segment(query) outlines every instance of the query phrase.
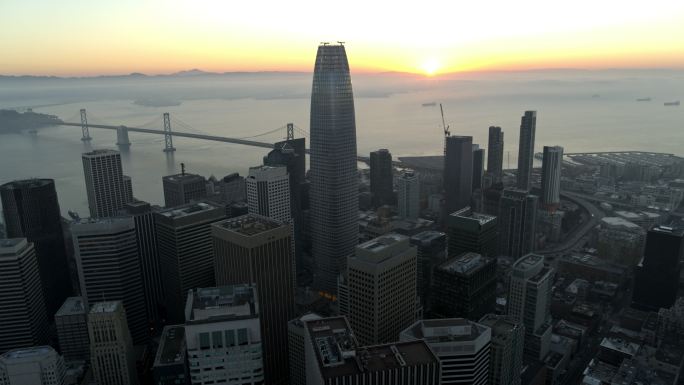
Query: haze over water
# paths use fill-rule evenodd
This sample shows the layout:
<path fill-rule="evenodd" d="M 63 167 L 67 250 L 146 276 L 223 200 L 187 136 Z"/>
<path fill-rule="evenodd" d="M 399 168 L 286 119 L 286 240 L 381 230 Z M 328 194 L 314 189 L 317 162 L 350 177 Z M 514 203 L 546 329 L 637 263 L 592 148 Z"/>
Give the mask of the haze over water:
<path fill-rule="evenodd" d="M 641 150 L 684 155 L 684 107 L 664 107 L 663 102 L 684 99 L 684 71 L 644 70 L 576 71 L 545 71 L 471 74 L 440 78 L 384 74 L 352 74 L 355 95 L 358 153 L 363 156 L 378 148 L 388 148 L 395 158 L 406 155 L 439 155 L 443 145 L 439 106 L 423 107 L 423 103 L 443 103 L 447 121 L 453 135 L 472 135 L 475 142 L 486 148 L 488 126 L 499 125 L 505 132 L 505 152 L 510 154 L 510 167 L 515 168 L 520 117 L 525 109 L 538 110 L 536 152 L 546 145 L 562 145 L 566 153 L 592 151 Z M 34 106 L 34 111 L 56 115 L 63 119 L 77 122 L 79 108 L 87 108 L 90 123 L 139 126 L 156 119 L 156 128 L 161 129 L 161 113 L 170 111 L 173 130 L 182 130 L 174 119 L 179 118 L 199 132 L 237 138 L 254 136 L 292 122 L 308 132 L 311 73 L 264 73 L 214 76 L 136 77 L 81 79 L 0 79 L 0 108 Z M 162 205 L 161 176 L 179 171 L 181 161 L 186 163 L 186 171 L 219 178 L 232 172 L 246 173 L 248 167 L 260 164 L 267 149 L 174 137 L 175 155 L 163 154 L 163 136 L 129 133 L 132 145 L 123 157 L 125 174 L 132 176 L 135 197 Z M 80 127 L 50 127 L 40 130 L 36 137 L 26 134 L 0 134 L 0 183 L 30 177 L 55 178 L 62 211 L 73 210 L 87 216 L 87 203 L 80 154 L 89 149 L 80 139 Z M 91 128 L 91 148 L 117 148 L 115 131 Z M 148 107 L 132 103 L 143 99 L 155 103 L 182 102 L 176 106 Z M 284 127 L 280 132 L 253 139 L 266 142 L 281 140 L 285 134 Z M 643 97 L 652 97 L 651 102 L 635 102 Z M 504 168 L 508 167 L 508 158 L 504 155 Z"/>

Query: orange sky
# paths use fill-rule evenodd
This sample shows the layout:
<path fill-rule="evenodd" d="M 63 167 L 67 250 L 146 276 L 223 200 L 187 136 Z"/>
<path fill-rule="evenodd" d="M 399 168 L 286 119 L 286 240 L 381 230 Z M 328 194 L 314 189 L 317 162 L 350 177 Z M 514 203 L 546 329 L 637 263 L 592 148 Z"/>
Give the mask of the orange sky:
<path fill-rule="evenodd" d="M 0 4 L 0 74 L 89 75 L 140 72 L 152 74 L 199 68 L 209 71 L 311 70 L 317 44 L 321 41 L 345 40 L 353 71 L 400 71 L 437 74 L 458 71 L 557 68 L 684 68 L 684 1 L 577 0 L 563 4 L 546 0 L 490 1 L 459 4 L 457 0 L 411 2 L 350 0 L 342 2 L 300 1 L 268 1 L 241 3 L 223 0 L 101 0 L 88 2 L 81 0 L 2 0 Z"/>

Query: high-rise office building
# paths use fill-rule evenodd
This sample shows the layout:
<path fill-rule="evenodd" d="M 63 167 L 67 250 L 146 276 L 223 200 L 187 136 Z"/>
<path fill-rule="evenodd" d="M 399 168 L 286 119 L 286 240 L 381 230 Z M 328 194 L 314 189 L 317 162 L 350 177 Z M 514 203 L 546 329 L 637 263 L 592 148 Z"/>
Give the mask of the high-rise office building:
<path fill-rule="evenodd" d="M 633 297 L 633 306 L 644 310 L 657 311 L 661 308 L 669 308 L 673 306 L 677 297 L 679 282 L 681 262 L 684 258 L 684 229 L 661 226 L 657 226 L 648 231 L 646 241 L 643 260 L 636 266 Z"/>
<path fill-rule="evenodd" d="M 250 168 L 248 177 L 246 179 L 248 209 L 250 214 L 265 216 L 281 222 L 290 223 L 291 219 L 291 211 L 289 177 L 285 166 L 259 166 Z"/>
<path fill-rule="evenodd" d="M 338 275 L 344 269 L 346 258 L 354 253 L 354 249 L 358 242 L 358 192 L 356 132 L 353 94 L 347 58 L 344 45 L 325 44 L 319 45 L 315 64 L 311 98 L 310 121 L 311 148 L 310 155 L 310 177 L 311 185 L 310 194 L 312 253 L 315 264 L 314 285 L 320 290 L 335 293 Z"/>
<path fill-rule="evenodd" d="M 499 126 L 490 126 L 489 129 L 488 145 L 487 172 L 492 178 L 492 182 L 495 184 L 501 182 L 503 174 L 504 133 Z"/>
<path fill-rule="evenodd" d="M 531 177 L 533 165 L 536 127 L 536 111 L 526 111 L 521 119 L 518 159 L 517 180 L 517 188 L 521 190 L 529 191 L 531 187 Z"/>
<path fill-rule="evenodd" d="M 424 231 L 411 237 L 410 243 L 417 248 L 417 294 L 420 298 L 424 311 L 427 311 L 430 301 L 430 297 L 434 294 L 431 289 L 432 285 L 434 268 L 443 262 L 446 257 L 445 251 L 446 247 L 446 233 L 435 231 Z"/>
<path fill-rule="evenodd" d="M 166 309 L 170 322 L 181 323 L 188 290 L 199 287 L 215 287 L 214 260 L 214 251 L 211 238 L 211 225 L 225 218 L 225 208 L 220 205 L 208 202 L 198 202 L 155 212 L 154 216 L 157 235 L 160 269 L 163 280 L 163 286 Z"/>
<path fill-rule="evenodd" d="M 409 238 L 400 234 L 390 233 L 357 246 L 355 256 L 348 259 L 349 321 L 360 343 L 366 345 L 385 343 L 396 341 L 401 331 L 415 321 L 416 313 L 416 281 L 417 267 L 416 248 L 410 245 Z"/>
<path fill-rule="evenodd" d="M 255 284 L 260 310 L 261 335 L 263 344 L 265 383 L 272 384 L 285 383 L 289 377 L 287 344 L 288 340 L 288 321 L 294 318 L 294 288 L 293 255 L 291 247 L 292 232 L 290 226 L 269 218 L 249 214 L 244 216 L 221 221 L 212 226 L 213 243 L 216 254 L 216 285 Z"/>
<path fill-rule="evenodd" d="M 380 149 L 370 153 L 370 188 L 372 196 L 373 205 L 376 207 L 389 204 L 393 204 L 394 199 L 393 188 L 393 173 L 392 156 L 388 149 Z"/>
<path fill-rule="evenodd" d="M 508 316 L 489 314 L 480 319 L 479 323 L 488 327 L 491 329 L 491 348 L 489 367 L 489 384 L 494 385 L 521 385 L 521 380 L 522 362 L 524 338 L 524 326 L 518 321 Z"/>
<path fill-rule="evenodd" d="M 472 191 L 480 190 L 484 187 L 485 157 L 485 150 L 480 148 L 478 144 L 472 144 L 473 152 L 473 159 L 472 166 L 473 164 L 472 181 Z"/>
<path fill-rule="evenodd" d="M 64 358 L 67 362 L 80 361 L 88 361 L 90 352 L 87 322 L 87 317 L 88 309 L 84 300 L 82 297 L 68 297 L 55 315 L 55 322 L 60 350 Z"/>
<path fill-rule="evenodd" d="M 266 352 L 262 346 L 262 336 L 260 326 L 260 308 L 254 288 L 250 285 L 235 285 L 207 288 L 199 288 L 191 291 L 188 297 L 185 312 L 185 335 L 191 385 L 220 384 L 251 385 L 264 383 L 264 368 L 263 357 Z M 279 348 L 286 350 L 286 345 Z"/>
<path fill-rule="evenodd" d="M 118 214 L 131 195 L 125 183 L 121 161 L 121 157 L 119 151 L 109 150 L 96 150 L 82 154 L 82 158 L 88 202 L 91 217 L 96 218 L 110 217 Z"/>
<path fill-rule="evenodd" d="M 306 322 L 316 320 L 320 320 L 322 317 L 314 313 L 307 313 L 288 322 L 288 346 L 289 368 L 290 374 L 289 379 L 290 385 L 306 385 L 306 351 L 305 346 L 306 330 Z"/>
<path fill-rule="evenodd" d="M 51 346 L 38 346 L 34 347 L 22 348 L 13 350 L 0 355 L 0 384 L 5 385 L 65 385 L 66 367 L 63 359 Z"/>
<path fill-rule="evenodd" d="M 124 210 L 126 214 L 132 217 L 135 227 L 138 249 L 140 270 L 142 275 L 142 279 L 147 313 L 150 320 L 159 320 L 160 314 L 164 305 L 162 279 L 160 271 L 159 255 L 157 248 L 157 242 L 156 229 L 153 210 L 150 204 L 146 202 L 135 200 L 124 205 Z"/>
<path fill-rule="evenodd" d="M 304 138 L 297 138 L 275 143 L 274 148 L 268 155 L 264 157 L 264 165 L 269 166 L 286 166 L 289 178 L 291 214 L 294 230 L 295 259 L 298 277 L 306 275 L 305 262 L 302 258 L 303 243 L 304 209 L 309 206 L 306 197 L 307 186 L 306 175 L 306 151 Z"/>
<path fill-rule="evenodd" d="M 473 161 L 472 137 L 468 136 L 448 136 L 446 138 L 443 181 L 445 194 L 445 207 L 444 216 L 456 211 L 471 204 Z"/>
<path fill-rule="evenodd" d="M 184 325 L 170 325 L 164 327 L 160 339 L 159 346 L 157 350 L 152 368 L 154 385 L 177 385 L 182 384 L 186 385 L 190 383 L 187 354 L 187 346 Z"/>
<path fill-rule="evenodd" d="M 0 192 L 5 222 L 7 238 L 25 238 L 34 245 L 49 319 L 51 318 L 71 292 L 71 287 L 69 283 L 69 272 L 62 227 L 60 209 L 53 179 L 29 179 L 10 182 L 0 186 Z"/>
<path fill-rule="evenodd" d="M 126 313 L 122 301 L 94 302 L 88 315 L 88 328 L 90 343 L 90 353 L 94 379 L 100 384 L 134 385 L 138 383 L 137 379 L 134 350 L 131 335 L 128 328 Z"/>
<path fill-rule="evenodd" d="M 445 319 L 420 320 L 402 331 L 400 337 L 400 341 L 424 340 L 440 361 L 440 385 L 487 385 L 489 368 L 491 331 L 489 327 L 461 318 L 448 318 Z"/>
<path fill-rule="evenodd" d="M 115 218 L 87 219 L 78 220 L 72 223 L 71 230 L 75 257 L 77 264 L 82 296 L 88 306 L 100 301 L 121 301 L 126 308 L 127 322 L 135 344 L 145 343 L 149 337 L 149 325 L 145 303 L 145 295 L 143 291 L 143 278 L 140 270 L 138 248 L 134 221 L 128 217 L 117 217 Z"/>
<path fill-rule="evenodd" d="M 306 322 L 305 329 L 306 384 L 313 385 L 357 384 L 388 385 L 438 385 L 440 380 L 439 360 L 424 341 L 417 340 L 365 347 L 359 345 L 345 317 L 332 317 Z"/>
<path fill-rule="evenodd" d="M 499 215 L 498 219 L 499 227 L 499 254 L 515 258 L 519 258 L 529 253 L 534 251 L 535 245 L 538 196 L 529 194 L 527 191 L 512 189 L 505 189 L 499 201 Z"/>
<path fill-rule="evenodd" d="M 508 302 L 508 315 L 517 321 L 523 324 L 525 331 L 524 355 L 535 360 L 543 360 L 549 350 L 551 335 L 552 331 L 550 310 L 551 298 L 551 291 L 553 283 L 554 269 L 545 265 L 543 256 L 533 254 L 529 254 L 520 258 L 513 264 L 509 283 Z"/>
<path fill-rule="evenodd" d="M 472 252 L 480 254 L 484 256 L 493 257 L 498 255 L 498 235 L 497 218 L 494 216 L 475 212 L 468 206 L 449 215 L 447 223 L 448 253 L 448 257 L 454 257 L 466 252 Z"/>
<path fill-rule="evenodd" d="M 228 205 L 232 203 L 238 202 L 242 202 L 246 200 L 246 193 L 245 178 L 241 176 L 237 173 L 233 173 L 226 176 L 222 179 L 221 190 L 222 195 L 224 202 Z"/>
<path fill-rule="evenodd" d="M 196 201 L 202 200 L 207 197 L 207 193 L 206 180 L 203 176 L 195 174 L 187 173 L 183 171 L 179 174 L 165 176 L 162 178 L 165 207 L 169 208 L 184 205 Z"/>
<path fill-rule="evenodd" d="M 0 303 L 2 326 L 0 330 L 0 353 L 13 349 L 48 344 L 48 326 L 49 325 L 44 296 L 40 278 L 38 264 L 33 244 L 27 242 L 25 238 L 0 239 Z"/>
<path fill-rule="evenodd" d="M 412 219 L 418 219 L 420 212 L 420 186 L 418 176 L 412 171 L 404 171 L 398 181 L 398 205 L 399 215 L 401 218 Z"/>
<path fill-rule="evenodd" d="M 541 181 L 541 202 L 546 210 L 553 212 L 560 206 L 560 193 L 561 171 L 563 156 L 563 147 L 557 146 L 544 146 L 543 153 L 543 157 Z"/>
<path fill-rule="evenodd" d="M 494 310 L 496 295 L 496 259 L 484 257 L 476 253 L 468 252 L 449 259 L 434 269 L 433 276 L 433 281 L 431 301 L 431 314 L 436 318 L 457 318 L 477 319 Z"/>

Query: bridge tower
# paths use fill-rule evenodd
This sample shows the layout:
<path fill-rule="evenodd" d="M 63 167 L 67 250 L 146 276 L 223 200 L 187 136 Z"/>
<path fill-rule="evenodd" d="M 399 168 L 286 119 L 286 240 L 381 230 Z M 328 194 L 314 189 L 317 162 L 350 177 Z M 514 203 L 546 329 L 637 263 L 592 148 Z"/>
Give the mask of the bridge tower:
<path fill-rule="evenodd" d="M 91 139 L 90 135 L 89 134 L 89 129 L 87 120 L 86 109 L 80 109 L 81 126 L 82 130 L 82 136 L 81 140 L 84 141 L 90 141 Z"/>
<path fill-rule="evenodd" d="M 125 146 L 127 147 L 131 145 L 131 143 L 129 139 L 128 131 L 128 127 L 122 125 L 122 126 L 117 127 L 117 141 L 116 145 L 121 146 Z"/>
<path fill-rule="evenodd" d="M 287 123 L 286 128 L 287 126 L 287 140 L 293 140 L 294 138 L 294 124 L 292 123 Z"/>
<path fill-rule="evenodd" d="M 163 114 L 163 118 L 165 143 L 165 148 L 162 150 L 165 152 L 173 152 L 177 150 L 173 146 L 171 128 L 170 116 L 168 112 Z"/>

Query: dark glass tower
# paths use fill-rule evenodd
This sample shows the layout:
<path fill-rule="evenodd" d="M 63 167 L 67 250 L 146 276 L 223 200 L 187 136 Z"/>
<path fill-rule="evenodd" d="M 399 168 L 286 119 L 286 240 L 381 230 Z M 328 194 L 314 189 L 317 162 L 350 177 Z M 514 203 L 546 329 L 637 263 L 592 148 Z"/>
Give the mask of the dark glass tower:
<path fill-rule="evenodd" d="M 30 179 L 6 183 L 0 187 L 0 194 L 3 206 L 7 238 L 27 238 L 28 242 L 34 243 L 48 314 L 48 320 L 52 318 L 64 301 L 71 293 L 70 278 L 62 229 L 60 209 L 53 179 Z"/>
<path fill-rule="evenodd" d="M 517 178 L 517 189 L 529 191 L 531 186 L 531 175 L 533 166 L 536 125 L 536 111 L 526 111 L 521 119 L 519 146 Z"/>
<path fill-rule="evenodd" d="M 392 155 L 387 149 L 380 149 L 370 153 L 370 188 L 374 207 L 378 207 L 384 205 L 394 203 L 393 192 Z"/>
<path fill-rule="evenodd" d="M 472 137 L 468 136 L 449 136 L 445 138 L 446 144 L 443 181 L 445 194 L 445 206 L 444 219 L 450 214 L 471 204 L 472 183 L 473 171 L 473 158 Z"/>
<path fill-rule="evenodd" d="M 311 143 L 310 170 L 311 189 L 310 194 L 312 253 L 316 266 L 314 286 L 328 292 L 336 292 L 338 274 L 344 266 L 348 256 L 353 254 L 358 241 L 358 190 L 356 136 L 354 102 L 349 67 L 344 46 L 324 43 L 318 47 L 315 65 L 311 97 L 310 128 Z"/>
<path fill-rule="evenodd" d="M 489 126 L 488 149 L 487 172 L 492 178 L 492 183 L 499 183 L 502 177 L 503 163 L 504 133 L 501 129 L 501 127 L 495 126 Z"/>

